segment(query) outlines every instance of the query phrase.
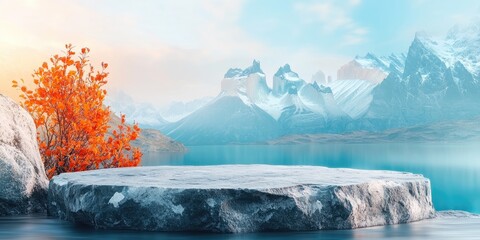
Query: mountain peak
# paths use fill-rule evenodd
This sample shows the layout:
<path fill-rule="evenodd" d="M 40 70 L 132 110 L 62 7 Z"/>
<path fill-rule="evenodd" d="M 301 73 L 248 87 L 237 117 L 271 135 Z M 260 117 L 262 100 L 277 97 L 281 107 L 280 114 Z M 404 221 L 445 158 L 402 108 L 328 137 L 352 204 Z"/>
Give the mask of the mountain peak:
<path fill-rule="evenodd" d="M 264 74 L 260 66 L 260 62 L 256 60 L 253 60 L 252 65 L 243 70 L 239 68 L 231 68 L 225 73 L 224 78 L 244 77 L 248 77 L 251 74 L 257 73 Z"/>
<path fill-rule="evenodd" d="M 254 59 L 251 66 L 242 71 L 242 76 L 247 76 L 254 73 L 259 73 L 263 74 L 265 73 L 261 70 L 260 63 L 259 61 Z"/>
<path fill-rule="evenodd" d="M 241 74 L 242 73 L 242 69 L 236 68 L 231 68 L 225 73 L 224 78 L 232 78 Z"/>
<path fill-rule="evenodd" d="M 427 40 L 431 37 L 430 36 L 427 32 L 423 31 L 417 31 L 415 34 L 414 41 L 422 41 Z"/>
<path fill-rule="evenodd" d="M 368 52 L 365 56 L 364 58 L 377 59 L 376 55 L 375 55 L 372 53 Z"/>
<path fill-rule="evenodd" d="M 321 84 L 320 85 L 316 82 L 312 82 L 314 83 L 311 83 L 312 87 L 319 92 L 324 93 L 333 93 L 331 88 L 329 87 L 327 87 Z"/>
<path fill-rule="evenodd" d="M 292 71 L 290 65 L 288 64 L 283 65 L 285 66 L 280 67 L 274 76 L 273 86 L 273 90 L 274 94 L 278 95 L 282 95 L 286 93 L 293 94 L 297 94 L 297 92 L 305 83 L 305 81 L 300 78 L 298 74 Z"/>
<path fill-rule="evenodd" d="M 287 73 L 293 73 L 290 75 L 296 75 L 297 79 L 298 78 L 298 74 L 297 74 L 291 70 L 291 68 L 289 64 L 285 64 L 284 66 L 279 68 L 275 74 L 276 75 L 273 75 L 278 77 L 286 74 Z"/>

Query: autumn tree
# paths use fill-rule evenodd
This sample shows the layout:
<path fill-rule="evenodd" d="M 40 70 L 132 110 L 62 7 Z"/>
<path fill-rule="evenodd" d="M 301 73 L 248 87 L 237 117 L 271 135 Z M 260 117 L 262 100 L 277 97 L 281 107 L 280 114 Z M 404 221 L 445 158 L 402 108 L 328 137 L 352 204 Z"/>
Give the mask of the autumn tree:
<path fill-rule="evenodd" d="M 50 178 L 61 173 L 89 170 L 103 168 L 136 166 L 140 163 L 142 154 L 140 150 L 131 146 L 130 142 L 137 138 L 140 130 L 137 124 L 130 126 L 125 123 L 125 115 L 121 115 L 121 121 L 115 130 L 109 131 L 110 109 L 103 104 L 107 91 L 103 89 L 107 83 L 107 63 L 101 63 L 101 71 L 96 71 L 89 61 L 89 48 L 82 48 L 80 53 L 76 54 L 71 44 L 67 44 L 65 53 L 60 56 L 56 55 L 49 59 L 49 63 L 45 62 L 33 73 L 33 88 L 29 89 L 24 83 L 20 86 L 17 81 L 13 81 L 13 87 L 21 90 L 20 96 L 22 104 L 31 114 L 37 127 L 39 148 L 46 170 L 47 176 Z"/>

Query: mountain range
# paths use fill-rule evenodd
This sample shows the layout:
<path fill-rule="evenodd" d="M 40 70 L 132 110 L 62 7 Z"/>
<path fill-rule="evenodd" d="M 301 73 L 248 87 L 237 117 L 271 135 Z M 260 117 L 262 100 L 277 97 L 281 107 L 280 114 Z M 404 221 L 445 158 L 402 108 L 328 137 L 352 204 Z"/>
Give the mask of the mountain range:
<path fill-rule="evenodd" d="M 288 63 L 280 67 L 273 77 L 273 87 L 268 87 L 265 75 L 259 62 L 255 60 L 246 69 L 232 68 L 226 72 L 221 82 L 221 90 L 218 96 L 193 108 L 178 121 L 170 122 L 159 121 L 156 127 L 172 138 L 188 145 L 239 143 L 268 141 L 283 136 L 303 134 L 330 133 L 343 133 L 359 131 L 379 132 L 388 129 L 445 121 L 471 118 L 480 115 L 480 24 L 474 24 L 464 27 L 456 26 L 450 30 L 445 38 L 437 39 L 430 37 L 424 33 L 417 33 L 406 54 L 392 54 L 388 56 L 377 56 L 371 53 L 356 57 L 338 70 L 336 80 L 326 79 L 324 74 L 320 71 L 309 81 L 304 80 Z"/>
<path fill-rule="evenodd" d="M 126 118 L 127 123 L 133 124 L 134 122 L 139 124 L 140 128 L 149 128 L 154 129 L 164 125 L 169 122 L 163 118 L 160 112 L 156 107 L 151 104 L 147 103 L 140 103 L 136 102 L 133 98 L 124 92 L 119 90 L 115 90 L 109 92 L 105 100 L 105 104 L 110 107 L 110 108 L 115 115 L 119 116 L 124 113 Z"/>

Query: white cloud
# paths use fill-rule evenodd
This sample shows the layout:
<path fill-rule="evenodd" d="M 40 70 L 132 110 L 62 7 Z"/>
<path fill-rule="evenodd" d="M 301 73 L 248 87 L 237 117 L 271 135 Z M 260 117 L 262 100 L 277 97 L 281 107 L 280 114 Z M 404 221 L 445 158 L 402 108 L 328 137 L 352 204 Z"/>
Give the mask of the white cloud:
<path fill-rule="evenodd" d="M 295 4 L 295 8 L 300 15 L 307 21 L 320 24 L 322 31 L 327 34 L 341 34 L 343 40 L 342 45 L 352 45 L 361 43 L 365 41 L 368 30 L 357 23 L 350 16 L 355 7 L 357 7 L 361 2 L 360 0 L 338 1 L 327 0 L 325 1 L 314 1 L 306 3 L 303 2 Z"/>

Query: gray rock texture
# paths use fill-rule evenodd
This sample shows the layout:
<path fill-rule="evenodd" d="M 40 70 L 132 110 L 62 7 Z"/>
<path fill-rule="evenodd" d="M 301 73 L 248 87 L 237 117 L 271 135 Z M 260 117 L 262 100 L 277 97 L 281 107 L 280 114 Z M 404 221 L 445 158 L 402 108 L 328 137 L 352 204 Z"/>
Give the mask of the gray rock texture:
<path fill-rule="evenodd" d="M 34 212 L 46 212 L 46 207 L 48 180 L 45 174 L 45 170 L 40 156 L 36 138 L 36 128 L 30 115 L 22 108 L 12 100 L 0 94 L 0 216 L 26 214 Z"/>
<path fill-rule="evenodd" d="M 50 182 L 48 201 L 49 214 L 77 223 L 90 225 L 97 228 L 160 231 L 245 232 L 266 231 L 291 231 L 329 229 L 345 229 L 411 222 L 433 217 L 435 213 L 432 203 L 429 180 L 420 175 L 398 172 L 339 169 L 311 166 L 235 165 L 222 165 L 218 166 L 168 166 L 109 169 L 72 173 L 65 173 L 53 178 Z"/>

